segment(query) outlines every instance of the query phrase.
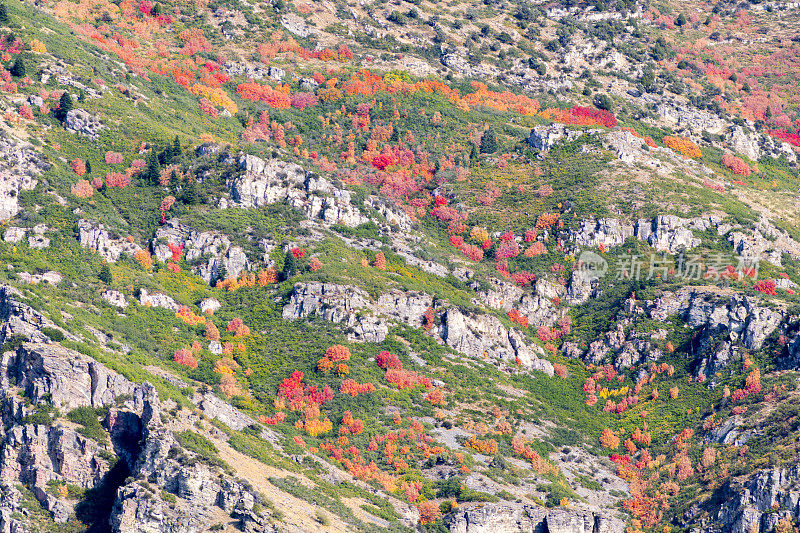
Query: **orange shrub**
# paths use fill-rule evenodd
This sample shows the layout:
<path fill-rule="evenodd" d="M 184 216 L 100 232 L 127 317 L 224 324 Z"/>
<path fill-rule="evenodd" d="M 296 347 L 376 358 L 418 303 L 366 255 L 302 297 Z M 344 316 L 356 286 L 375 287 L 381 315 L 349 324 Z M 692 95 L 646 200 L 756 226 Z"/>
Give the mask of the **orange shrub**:
<path fill-rule="evenodd" d="M 699 147 L 694 142 L 687 138 L 669 136 L 665 136 L 662 141 L 664 145 L 676 152 L 686 157 L 695 159 L 703 157 Z"/>

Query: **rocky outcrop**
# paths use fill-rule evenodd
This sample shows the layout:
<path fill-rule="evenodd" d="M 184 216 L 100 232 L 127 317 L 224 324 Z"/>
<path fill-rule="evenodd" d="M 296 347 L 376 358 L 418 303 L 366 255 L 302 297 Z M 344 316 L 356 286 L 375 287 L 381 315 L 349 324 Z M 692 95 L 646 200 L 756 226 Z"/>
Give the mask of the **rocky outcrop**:
<path fill-rule="evenodd" d="M 234 430 L 239 431 L 256 424 L 254 420 L 213 394 L 209 393 L 201 397 L 197 404 L 206 416 L 218 420 Z"/>
<path fill-rule="evenodd" d="M 690 328 L 702 328 L 711 335 L 721 334 L 731 342 L 741 342 L 744 347 L 750 350 L 759 350 L 768 336 L 777 328 L 784 316 L 779 311 L 760 305 L 757 299 L 740 295 L 736 295 L 728 299 L 721 299 L 697 293 L 690 293 L 683 315 Z"/>
<path fill-rule="evenodd" d="M 171 297 L 166 294 L 159 292 L 150 292 L 142 287 L 138 292 L 137 299 L 140 305 L 151 307 L 160 307 L 172 311 L 178 311 L 180 305 Z"/>
<path fill-rule="evenodd" d="M 542 152 L 547 152 L 556 144 L 563 139 L 570 141 L 575 139 L 587 132 L 568 129 L 562 124 L 556 123 L 548 126 L 535 126 L 531 131 L 527 141 L 533 148 Z"/>
<path fill-rule="evenodd" d="M 635 231 L 636 237 L 647 242 L 658 251 L 667 252 L 674 254 L 682 250 L 691 250 L 700 244 L 701 239 L 695 237 L 690 226 L 694 221 L 671 215 L 659 215 L 651 221 L 641 220 L 637 222 Z"/>
<path fill-rule="evenodd" d="M 239 175 L 229 179 L 227 183 L 235 206 L 246 208 L 253 208 L 284 201 L 290 206 L 301 211 L 311 220 L 319 220 L 327 224 L 335 224 L 339 223 L 349 226 L 356 226 L 369 220 L 351 203 L 351 195 L 349 191 L 334 186 L 324 178 L 316 176 L 296 164 L 275 159 L 266 160 L 250 155 L 243 155 L 238 164 L 242 171 Z"/>
<path fill-rule="evenodd" d="M 68 410 L 83 406 L 100 407 L 111 405 L 117 396 L 134 394 L 135 386 L 122 376 L 109 370 L 104 366 L 90 357 L 57 344 L 29 342 L 23 344 L 15 351 L 3 353 L 0 362 L 0 383 L 4 389 L 8 389 L 13 381 L 35 404 L 47 400 L 59 408 Z"/>
<path fill-rule="evenodd" d="M 51 165 L 45 161 L 44 157 L 29 144 L 10 137 L 4 133 L 0 133 L 0 221 L 10 220 L 20 211 L 19 198 L 19 192 L 25 190 L 31 190 L 35 188 L 38 182 L 38 176 L 43 172 L 49 169 Z"/>
<path fill-rule="evenodd" d="M 112 306 L 117 307 L 123 309 L 127 307 L 128 303 L 127 299 L 124 294 L 119 291 L 115 290 L 106 290 L 101 293 L 101 297 Z"/>
<path fill-rule="evenodd" d="M 445 343 L 456 351 L 469 357 L 484 359 L 489 358 L 502 360 L 511 363 L 517 362 L 527 368 L 544 372 L 549 375 L 553 375 L 553 365 L 539 356 L 544 356 L 544 352 L 535 345 L 528 345 L 520 333 L 512 329 L 508 329 L 494 316 L 480 314 L 476 315 L 464 314 L 458 308 L 452 307 L 446 310 L 442 318 L 441 338 Z"/>
<path fill-rule="evenodd" d="M 756 133 L 752 133 L 739 125 L 733 125 L 726 134 L 725 139 L 728 145 L 735 151 L 744 155 L 753 161 L 758 161 L 762 154 L 760 143 L 760 135 Z"/>
<path fill-rule="evenodd" d="M 537 327 L 542 325 L 551 326 L 565 313 L 565 309 L 560 309 L 553 303 L 554 299 L 564 297 L 565 290 L 563 286 L 544 279 L 537 280 L 533 291 L 527 292 L 514 284 L 490 277 L 488 281 L 489 287 L 479 293 L 479 297 L 471 300 L 476 306 L 485 305 L 491 308 L 507 312 L 514 308 L 522 315 L 527 317 L 530 325 Z M 477 283 L 472 288 L 480 288 Z"/>
<path fill-rule="evenodd" d="M 349 337 L 354 340 L 373 342 L 380 342 L 384 340 L 388 332 L 387 324 L 379 320 L 375 316 L 362 314 L 371 306 L 369 295 L 363 290 L 350 286 L 321 283 L 295 284 L 288 304 L 284 308 L 282 314 L 284 319 L 297 319 L 315 315 L 332 322 L 344 325 L 348 328 Z"/>
<path fill-rule="evenodd" d="M 77 224 L 78 234 L 81 246 L 96 250 L 107 262 L 116 262 L 121 256 L 124 253 L 132 256 L 142 248 L 139 245 L 128 240 L 113 236 L 106 230 L 103 224 L 95 223 L 84 219 L 80 219 Z"/>
<path fill-rule="evenodd" d="M 720 498 L 721 506 L 713 511 L 711 518 L 700 519 L 705 531 L 731 533 L 748 533 L 755 532 L 764 533 L 774 531 L 778 523 L 787 517 L 795 521 L 800 519 L 800 464 L 789 467 L 777 467 L 759 471 L 752 476 L 740 487 L 729 481 L 721 490 Z"/>
<path fill-rule="evenodd" d="M 623 533 L 624 525 L 619 519 L 591 511 L 554 509 L 505 502 L 502 503 L 460 507 L 457 511 L 447 516 L 445 525 L 451 533 Z"/>
<path fill-rule="evenodd" d="M 135 384 L 88 356 L 52 342 L 22 342 L 15 350 L 5 352 L 0 360 L 0 413 L 3 423 L 0 429 L 0 522 L 5 531 L 25 531 L 23 506 L 16 485 L 25 485 L 58 522 L 65 522 L 72 517 L 74 502 L 53 487 L 73 485 L 86 489 L 96 489 L 115 495 L 110 515 L 98 524 L 99 530 L 123 533 L 167 531 L 185 533 L 203 532 L 220 518 L 218 508 L 235 520 L 240 530 L 254 533 L 272 531 L 258 507 L 260 496 L 217 466 L 204 463 L 202 459 L 183 447 L 167 426 L 169 419 L 161 410 L 160 398 L 150 383 Z M 94 440 L 72 425 L 55 418 L 52 424 L 37 423 L 27 416 L 52 403 L 63 414 L 77 408 L 106 408 L 108 413 L 102 423 L 108 432 L 109 442 Z M 3 340 L 12 334 L 33 334 L 44 322 L 37 313 L 18 301 L 13 291 L 0 286 L 0 316 L 3 320 L 0 330 Z M 239 429 L 254 422 L 217 398 L 207 394 L 200 401 L 200 407 L 207 414 Z M 167 492 L 176 498 L 171 502 L 161 496 Z"/>
<path fill-rule="evenodd" d="M 621 245 L 628 238 L 634 236 L 634 229 L 633 225 L 629 225 L 621 222 L 617 219 L 609 218 L 602 218 L 598 220 L 590 219 L 580 221 L 578 230 L 570 230 L 570 240 L 581 246 L 593 247 L 596 248 L 602 246 L 609 248 Z"/>
<path fill-rule="evenodd" d="M 676 314 L 684 320 L 688 326 L 698 330 L 692 341 L 691 352 L 701 356 L 696 369 L 697 375 L 713 376 L 739 354 L 738 344 L 749 350 L 760 350 L 765 341 L 778 327 L 783 319 L 783 312 L 763 305 L 761 301 L 755 298 L 741 295 L 735 295 L 726 297 L 686 287 L 674 293 L 668 292 L 656 299 L 646 302 L 647 313 L 653 320 L 664 321 Z M 713 346 L 713 350 L 707 350 Z"/>
<path fill-rule="evenodd" d="M 181 223 L 179 219 L 175 218 L 170 220 L 156 230 L 155 236 L 151 243 L 151 248 L 156 259 L 163 262 L 173 257 L 173 251 L 178 251 L 184 255 L 186 261 L 193 265 L 193 270 L 204 279 L 208 284 L 222 277 L 229 277 L 238 278 L 241 273 L 253 268 L 243 249 L 238 246 L 233 246 L 230 239 L 227 235 L 214 231 L 199 232 Z"/>
<path fill-rule="evenodd" d="M 72 109 L 67 113 L 64 124 L 67 131 L 74 134 L 79 134 L 94 138 L 103 127 L 99 119 L 92 115 L 87 111 L 83 109 Z"/>
<path fill-rule="evenodd" d="M 570 230 L 569 239 L 580 246 L 593 247 L 603 246 L 607 249 L 621 245 L 627 238 L 632 237 L 645 241 L 658 251 L 667 252 L 675 254 L 682 250 L 690 250 L 700 245 L 701 239 L 694 235 L 693 231 L 704 231 L 712 227 L 721 228 L 723 218 L 715 216 L 696 217 L 690 219 L 669 215 L 660 215 L 652 219 L 641 219 L 631 225 L 614 218 L 603 218 L 596 220 L 592 218 L 581 221 L 577 230 Z"/>
<path fill-rule="evenodd" d="M 221 303 L 217 299 L 213 298 L 206 298 L 200 302 L 199 306 L 202 312 L 206 314 L 213 314 L 222 307 Z"/>
<path fill-rule="evenodd" d="M 118 488 L 109 520 L 112 532 L 159 532 L 192 533 L 206 530 L 215 517 L 214 507 L 218 507 L 231 516 L 239 520 L 239 529 L 250 532 L 273 531 L 264 518 L 255 511 L 260 497 L 251 490 L 217 468 L 192 459 L 193 453 L 183 449 L 178 441 L 162 422 L 158 396 L 152 387 L 146 386 L 144 390 L 144 401 L 140 417 L 142 430 L 141 445 L 135 462 L 131 468 L 131 478 L 147 479 L 147 484 L 132 481 Z M 176 504 L 172 505 L 160 498 L 153 498 L 150 488 L 152 484 L 176 496 Z"/>
<path fill-rule="evenodd" d="M 416 327 L 422 326 L 425 313 L 433 307 L 433 296 L 424 293 L 392 291 L 382 294 L 374 301 L 361 289 L 351 286 L 323 283 L 297 283 L 283 312 L 283 319 L 299 319 L 314 315 L 344 326 L 351 340 L 374 342 L 380 342 L 385 339 L 391 324 L 403 323 Z M 430 333 L 458 352 L 469 357 L 488 358 L 512 363 L 518 361 L 527 368 L 541 371 L 553 375 L 553 365 L 539 357 L 544 355 L 542 350 L 535 345 L 529 345 L 522 334 L 513 329 L 508 329 L 493 315 L 464 313 L 455 307 L 445 306 L 445 310 L 440 313 L 441 327 L 430 327 Z"/>

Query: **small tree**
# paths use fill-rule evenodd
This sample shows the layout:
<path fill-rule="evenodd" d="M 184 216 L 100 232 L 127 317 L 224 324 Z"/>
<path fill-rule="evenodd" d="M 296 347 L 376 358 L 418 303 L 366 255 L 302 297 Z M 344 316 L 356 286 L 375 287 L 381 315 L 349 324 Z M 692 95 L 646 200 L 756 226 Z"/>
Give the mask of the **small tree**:
<path fill-rule="evenodd" d="M 0 23 L 5 24 L 9 23 L 9 19 L 7 9 L 4 3 L 0 3 Z"/>
<path fill-rule="evenodd" d="M 161 167 L 156 149 L 152 147 L 147 159 L 147 166 L 144 175 L 145 180 L 154 185 L 158 184 Z"/>
<path fill-rule="evenodd" d="M 297 274 L 297 262 L 295 256 L 290 251 L 285 254 L 284 264 L 282 274 L 283 281 L 289 279 Z"/>
<path fill-rule="evenodd" d="M 495 153 L 497 150 L 497 142 L 495 133 L 491 125 L 484 133 L 481 138 L 480 149 L 480 153 Z"/>
<path fill-rule="evenodd" d="M 682 12 L 681 14 L 679 14 L 675 22 L 679 27 L 683 27 L 686 23 L 687 22 L 686 18 Z"/>
<path fill-rule="evenodd" d="M 113 282 L 113 277 L 112 273 L 108 264 L 103 264 L 99 273 L 98 277 L 103 283 L 110 284 Z"/>
<path fill-rule="evenodd" d="M 68 112 L 73 109 L 73 102 L 71 97 L 68 92 L 65 91 L 61 96 L 59 102 L 59 108 L 55 110 L 54 114 L 57 119 L 62 122 L 66 119 Z"/>
<path fill-rule="evenodd" d="M 182 202 L 186 205 L 196 205 L 199 201 L 199 195 L 197 189 L 197 185 L 195 181 L 190 181 L 184 188 L 181 197 Z"/>
<path fill-rule="evenodd" d="M 16 58 L 10 70 L 11 75 L 18 78 L 25 77 L 26 75 L 26 67 L 25 60 L 21 55 Z"/>
<path fill-rule="evenodd" d="M 612 100 L 608 95 L 604 94 L 599 94 L 594 97 L 593 102 L 594 106 L 598 108 L 603 110 L 610 111 L 612 107 Z"/>

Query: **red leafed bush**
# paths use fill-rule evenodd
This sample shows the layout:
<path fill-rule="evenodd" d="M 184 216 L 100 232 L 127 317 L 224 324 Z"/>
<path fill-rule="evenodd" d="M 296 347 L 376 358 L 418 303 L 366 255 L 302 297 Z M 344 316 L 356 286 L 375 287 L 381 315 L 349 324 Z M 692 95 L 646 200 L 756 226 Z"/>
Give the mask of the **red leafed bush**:
<path fill-rule="evenodd" d="M 34 116 L 31 107 L 26 104 L 21 106 L 19 111 L 19 115 L 28 120 L 33 120 Z"/>
<path fill-rule="evenodd" d="M 466 244 L 459 249 L 468 257 L 468 258 L 475 262 L 479 262 L 482 261 L 484 254 L 482 249 L 477 246 L 469 244 Z"/>
<path fill-rule="evenodd" d="M 107 151 L 104 156 L 106 164 L 121 164 L 123 161 L 123 157 L 121 153 L 111 151 Z"/>
<path fill-rule="evenodd" d="M 87 170 L 85 163 L 80 159 L 76 159 L 71 162 L 71 167 L 73 171 L 79 176 L 84 176 Z"/>
<path fill-rule="evenodd" d="M 731 154 L 724 154 L 722 158 L 722 164 L 729 169 L 735 174 L 741 176 L 748 176 L 752 173 L 752 169 L 744 160 Z"/>
<path fill-rule="evenodd" d="M 192 352 L 187 348 L 182 348 L 177 350 L 174 354 L 174 361 L 182 365 L 187 366 L 191 368 L 197 368 L 198 364 Z"/>
<path fill-rule="evenodd" d="M 390 368 L 386 370 L 385 379 L 390 383 L 397 386 L 398 389 L 408 389 L 413 388 L 418 385 L 422 385 L 426 388 L 430 388 L 432 384 L 430 380 L 412 371 L 401 369 L 403 368 Z"/>
<path fill-rule="evenodd" d="M 319 101 L 318 97 L 313 93 L 299 92 L 292 95 L 290 99 L 291 105 L 296 108 L 301 110 L 307 107 L 314 106 L 318 105 Z"/>
<path fill-rule="evenodd" d="M 771 279 L 767 279 L 763 280 L 760 280 L 754 284 L 753 288 L 757 291 L 773 296 L 776 295 L 776 284 L 775 280 Z"/>
<path fill-rule="evenodd" d="M 520 286 L 524 286 L 535 281 L 536 277 L 532 272 L 522 270 L 524 271 L 519 271 L 512 274 L 511 278 L 514 283 Z"/>
<path fill-rule="evenodd" d="M 542 242 L 534 242 L 531 246 L 527 248 L 524 254 L 525 257 L 533 257 L 544 254 L 548 251 L 545 246 Z"/>
<path fill-rule="evenodd" d="M 514 239 L 509 241 L 505 241 L 500 244 L 495 255 L 497 260 L 516 257 L 520 252 L 519 246 Z"/>
<path fill-rule="evenodd" d="M 402 368 L 402 364 L 397 356 L 387 351 L 381 351 L 376 357 L 376 362 L 380 368 L 385 369 L 395 368 L 400 369 Z"/>
<path fill-rule="evenodd" d="M 342 345 L 334 345 L 327 348 L 324 356 L 334 362 L 346 361 L 350 360 L 351 356 L 350 350 L 346 347 Z"/>
<path fill-rule="evenodd" d="M 106 174 L 106 183 L 107 187 L 112 187 L 123 188 L 130 184 L 130 177 L 125 174 L 116 172 L 112 172 Z"/>
<path fill-rule="evenodd" d="M 341 383 L 339 392 L 343 394 L 348 394 L 354 397 L 360 394 L 365 394 L 373 392 L 376 390 L 375 386 L 371 383 L 365 383 L 361 384 L 352 379 L 347 379 Z"/>
<path fill-rule="evenodd" d="M 371 162 L 374 167 L 380 170 L 384 170 L 388 167 L 398 165 L 398 159 L 391 153 L 384 152 L 375 157 Z"/>
<path fill-rule="evenodd" d="M 298 247 L 291 249 L 291 252 L 294 256 L 296 259 L 300 259 L 304 257 L 306 253 L 306 249 L 296 248 Z"/>

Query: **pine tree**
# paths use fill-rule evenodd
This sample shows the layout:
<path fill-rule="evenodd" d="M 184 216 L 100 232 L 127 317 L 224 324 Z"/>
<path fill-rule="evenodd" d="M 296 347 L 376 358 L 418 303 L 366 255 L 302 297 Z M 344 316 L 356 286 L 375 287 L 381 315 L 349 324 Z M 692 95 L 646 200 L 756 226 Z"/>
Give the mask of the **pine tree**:
<path fill-rule="evenodd" d="M 297 263 L 296 259 L 290 251 L 285 254 L 284 264 L 282 272 L 282 279 L 286 281 L 297 274 Z"/>
<path fill-rule="evenodd" d="M 196 205 L 199 201 L 199 194 L 198 196 L 197 186 L 195 181 L 191 181 L 184 187 L 181 198 L 182 202 L 186 205 Z"/>
<path fill-rule="evenodd" d="M 173 141 L 172 150 L 173 159 L 179 157 L 182 153 L 182 146 L 181 148 L 179 137 L 176 135 Z"/>
<path fill-rule="evenodd" d="M 145 180 L 154 185 L 158 184 L 159 177 L 161 168 L 158 155 L 155 149 L 153 148 L 148 155 L 147 166 L 144 175 Z"/>
<path fill-rule="evenodd" d="M 89 174 L 90 174 L 92 170 L 90 161 L 87 160 L 85 164 L 86 168 L 86 173 Z"/>
<path fill-rule="evenodd" d="M 26 75 L 26 67 L 24 58 L 22 56 L 18 56 L 14 62 L 10 70 L 11 75 L 18 78 L 25 77 Z"/>
<path fill-rule="evenodd" d="M 685 25 L 687 21 L 683 13 L 679 14 L 675 22 L 679 27 L 681 27 Z"/>
<path fill-rule="evenodd" d="M 492 153 L 496 152 L 497 148 L 497 142 L 495 133 L 491 125 L 484 133 L 481 138 L 480 149 L 480 153 Z"/>
<path fill-rule="evenodd" d="M 0 24 L 6 24 L 10 21 L 9 20 L 7 9 L 4 3 L 0 3 Z"/>
<path fill-rule="evenodd" d="M 478 152 L 475 144 L 473 143 L 472 142 L 471 147 L 469 159 L 470 159 L 470 164 L 474 164 L 478 157 Z"/>
<path fill-rule="evenodd" d="M 57 119 L 63 122 L 66 118 L 68 112 L 73 109 L 73 102 L 71 97 L 68 92 L 64 92 L 61 97 L 59 101 L 59 108 L 54 112 Z"/>
<path fill-rule="evenodd" d="M 103 283 L 110 284 L 113 282 L 113 277 L 112 273 L 108 264 L 103 264 L 98 276 Z"/>

